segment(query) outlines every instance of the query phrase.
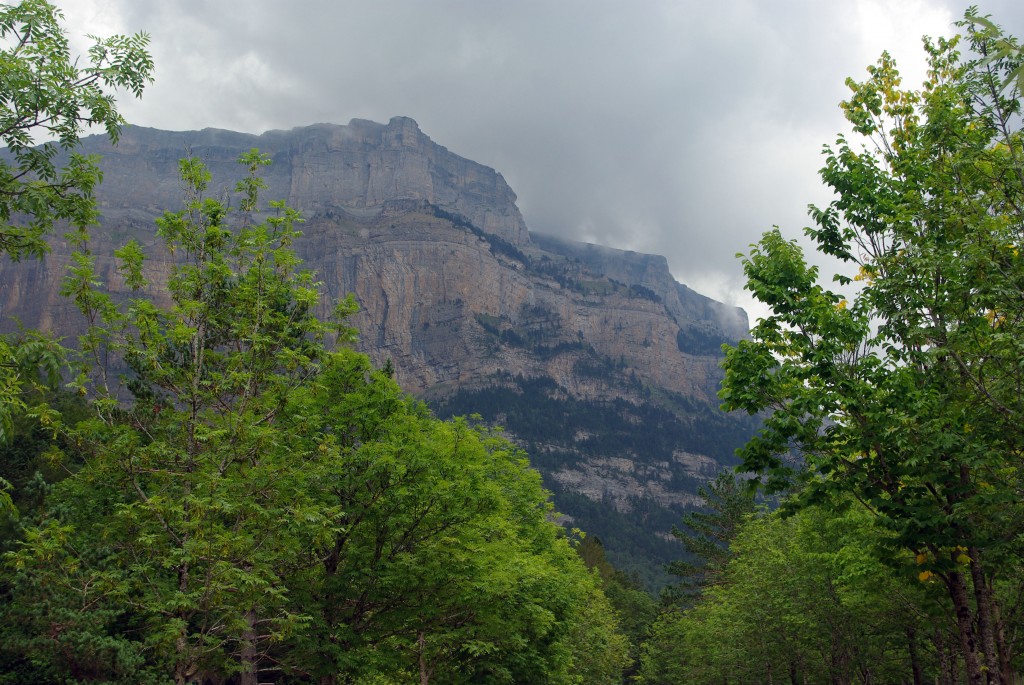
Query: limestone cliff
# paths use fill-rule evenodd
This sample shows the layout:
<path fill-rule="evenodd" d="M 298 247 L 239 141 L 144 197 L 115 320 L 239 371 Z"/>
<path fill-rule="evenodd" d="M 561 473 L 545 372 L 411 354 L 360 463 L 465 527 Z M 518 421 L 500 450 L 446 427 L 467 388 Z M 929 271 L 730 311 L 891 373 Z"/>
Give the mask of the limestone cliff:
<path fill-rule="evenodd" d="M 86 139 L 85 152 L 103 155 L 104 181 L 97 195 L 104 221 L 92 244 L 102 278 L 118 287 L 110 254 L 131 236 L 146 245 L 155 243 L 153 218 L 181 204 L 176 161 L 189 153 L 204 160 L 214 175 L 212 194 L 226 194 L 238 174 L 237 157 L 254 146 L 271 156 L 266 199 L 285 199 L 307 219 L 297 249 L 334 299 L 354 292 L 362 310 L 355 318 L 362 348 L 380 365 L 390 358 L 402 387 L 429 400 L 441 414 L 477 412 L 507 428 L 525 447 L 555 493 L 557 504 L 585 528 L 598 529 L 615 558 L 616 535 L 635 535 L 603 529 L 616 526 L 659 541 L 684 509 L 697 503 L 695 488 L 716 471 L 752 428 L 748 421 L 723 416 L 717 409 L 720 345 L 746 335 L 744 312 L 706 298 L 674 280 L 664 258 L 529 234 L 515 203 L 516 197 L 498 172 L 458 156 L 430 140 L 410 118 L 395 118 L 385 125 L 355 119 L 347 127 L 324 124 L 254 136 L 225 131 L 169 132 L 129 127 L 115 149 L 99 137 Z M 83 324 L 57 293 L 69 251 L 59 240 L 45 261 L 0 265 L 0 312 L 10 328 L 10 317 L 70 336 Z M 604 511 L 625 519 L 603 524 Z"/>
<path fill-rule="evenodd" d="M 389 202 L 399 199 L 420 200 L 467 218 L 478 228 L 517 245 L 529 242 L 526 226 L 515 203 L 515 195 L 498 172 L 454 154 L 429 139 L 412 119 L 397 116 L 386 125 L 355 119 L 346 126 L 322 124 L 285 131 L 272 131 L 256 136 L 215 129 L 185 132 L 170 132 L 134 127 L 126 129 L 118 146 L 112 149 L 101 137 L 89 138 L 84 151 L 103 154 L 104 183 L 100 193 L 101 205 L 108 223 L 126 213 L 177 207 L 181 201 L 176 169 L 178 159 L 190 153 L 203 159 L 217 178 L 225 182 L 237 176 L 237 155 L 255 146 L 274 161 L 265 176 L 269 186 L 268 198 L 286 199 L 309 217 L 329 217 L 337 213 L 365 218 L 379 217 Z"/>

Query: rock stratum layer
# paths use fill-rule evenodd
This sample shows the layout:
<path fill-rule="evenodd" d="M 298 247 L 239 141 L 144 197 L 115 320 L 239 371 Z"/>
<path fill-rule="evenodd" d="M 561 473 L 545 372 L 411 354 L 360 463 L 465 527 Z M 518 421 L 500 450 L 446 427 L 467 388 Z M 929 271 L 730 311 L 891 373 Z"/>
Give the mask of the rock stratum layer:
<path fill-rule="evenodd" d="M 133 236 L 145 246 L 156 245 L 154 218 L 182 206 L 177 160 L 189 154 L 202 158 L 213 174 L 212 195 L 227 194 L 240 170 L 235 160 L 254 146 L 271 157 L 265 199 L 284 199 L 306 219 L 297 250 L 334 299 L 353 292 L 361 308 L 352 322 L 360 331 L 359 347 L 381 365 L 390 358 L 400 385 L 431 403 L 439 414 L 475 413 L 502 425 L 525 447 L 573 524 L 598 533 L 620 565 L 637 556 L 658 561 L 673 555 L 667 532 L 682 512 L 699 503 L 695 489 L 730 459 L 731 452 L 753 429 L 749 420 L 722 415 L 717 409 L 720 345 L 747 335 L 746 314 L 701 295 L 674 281 L 665 259 L 529 233 L 515 202 L 516 196 L 497 171 L 460 157 L 430 140 L 411 119 L 399 117 L 384 125 L 356 119 L 346 126 L 317 125 L 255 136 L 219 130 L 172 132 L 130 127 L 114 149 L 100 137 L 86 139 L 84 152 L 101 155 L 104 180 L 97 194 L 103 222 L 91 244 L 101 277 L 118 289 L 112 251 Z M 68 247 L 57 239 L 47 259 L 0 266 L 0 312 L 9 330 L 11 318 L 71 337 L 84 323 L 58 292 L 68 259 Z M 157 273 L 169 266 L 166 256 L 153 264 Z M 151 295 L 163 297 L 157 284 Z"/>

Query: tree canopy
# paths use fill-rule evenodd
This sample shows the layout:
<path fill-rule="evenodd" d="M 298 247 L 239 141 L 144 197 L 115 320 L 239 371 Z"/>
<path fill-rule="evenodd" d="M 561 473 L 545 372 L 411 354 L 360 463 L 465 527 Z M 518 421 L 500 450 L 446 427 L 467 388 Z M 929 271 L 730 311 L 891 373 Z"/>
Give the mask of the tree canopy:
<path fill-rule="evenodd" d="M 1024 326 L 1024 150 L 1021 129 L 1020 52 L 1015 41 L 971 9 L 960 24 L 961 37 L 924 41 L 929 63 L 928 79 L 920 90 L 905 89 L 893 59 L 884 54 L 865 82 L 848 81 L 852 96 L 842 105 L 859 143 L 842 136 L 827 148 L 822 178 L 837 196 L 827 207 L 810 209 L 815 225 L 806 232 L 819 251 L 848 263 L 852 271 L 835 276 L 836 291 L 818 283 L 818 269 L 807 265 L 799 247 L 777 229 L 766 234 L 743 261 L 750 291 L 773 310 L 725 359 L 724 408 L 770 413 L 761 433 L 740 451 L 744 468 L 763 474 L 769 487 L 800 486 L 794 501 L 799 505 L 853 495 L 892 536 L 890 546 L 916 561 L 921 581 L 938 580 L 948 592 L 969 682 L 1009 682 L 1017 650 L 1003 629 L 1000 604 L 1020 573 L 1022 455 Z"/>
<path fill-rule="evenodd" d="M 519 450 L 498 435 L 458 419 L 442 423 L 346 345 L 354 333 L 343 322 L 355 306 L 351 298 L 338 304 L 330 321 L 316 316 L 324 303 L 314 275 L 302 269 L 293 250 L 301 217 L 281 202 L 260 203 L 262 155 L 253 150 L 240 160 L 248 173 L 238 185 L 234 207 L 207 196 L 211 175 L 195 158 L 181 161 L 186 206 L 159 219 L 169 303 L 159 306 L 151 297 L 147 253 L 134 241 L 117 251 L 122 277 L 137 296 L 119 303 L 100 287 L 83 239 L 64 289 L 91 322 L 79 345 L 82 355 L 78 386 L 91 400 L 95 416 L 64 429 L 81 469 L 53 487 L 36 520 L 27 521 L 4 582 L 3 638 L 12 672 L 24 680 L 121 682 L 311 682 L 532 683 L 615 682 L 626 662 L 628 648 L 606 599 L 557 523 L 539 479 Z"/>

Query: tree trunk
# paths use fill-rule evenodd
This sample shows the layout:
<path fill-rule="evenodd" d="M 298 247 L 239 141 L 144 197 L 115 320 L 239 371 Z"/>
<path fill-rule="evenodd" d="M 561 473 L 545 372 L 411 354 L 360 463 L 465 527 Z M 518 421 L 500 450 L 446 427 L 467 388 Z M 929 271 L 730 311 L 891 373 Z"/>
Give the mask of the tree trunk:
<path fill-rule="evenodd" d="M 908 649 L 908 653 L 910 658 L 913 681 L 913 685 L 923 685 L 924 681 L 917 646 L 916 630 L 912 627 L 907 627 L 906 632 Z"/>
<path fill-rule="evenodd" d="M 956 666 L 955 655 L 951 654 L 948 648 L 945 636 L 940 628 L 936 628 L 933 639 L 939 668 L 938 681 L 938 685 L 957 685 L 959 679 Z"/>
<path fill-rule="evenodd" d="M 426 658 L 425 635 L 425 631 L 420 631 L 418 637 L 419 664 L 420 678 L 420 685 L 429 685 L 430 671 Z"/>
<path fill-rule="evenodd" d="M 259 681 L 258 666 L 258 656 L 256 644 L 257 637 L 256 628 L 256 612 L 251 609 L 245 612 L 246 627 L 242 636 L 242 645 L 240 654 L 241 668 L 239 675 L 239 685 L 258 685 Z"/>
<path fill-rule="evenodd" d="M 980 615 L 984 620 L 985 629 L 983 633 L 987 664 L 991 673 L 998 674 L 999 680 L 990 680 L 990 682 L 1002 685 L 1013 685 L 1016 681 L 1016 675 L 1011 664 L 1013 658 L 1006 640 L 1006 633 L 998 600 L 995 597 L 989 577 L 985 572 L 981 560 L 981 554 L 979 548 L 971 547 L 968 553 L 972 560 L 972 580 L 975 585 L 975 592 Z"/>
<path fill-rule="evenodd" d="M 971 560 L 969 563 L 977 608 L 977 623 L 986 670 L 986 675 L 989 685 L 1003 685 L 1002 672 L 995 633 L 994 616 L 994 601 L 982 563 L 980 550 L 976 547 L 971 547 L 967 550 Z"/>
<path fill-rule="evenodd" d="M 187 627 L 183 627 L 175 642 L 176 656 L 174 671 L 174 679 L 175 685 L 189 685 L 196 672 L 191 655 L 186 634 Z M 178 582 L 178 589 L 180 594 L 185 596 L 189 587 L 189 567 L 187 562 L 183 562 L 177 568 Z M 188 617 L 180 610 L 176 612 L 176 617 L 181 621 L 183 626 L 188 626 Z"/>
<path fill-rule="evenodd" d="M 176 642 L 176 648 L 179 655 L 174 670 L 174 679 L 175 685 L 192 685 L 197 669 L 190 659 L 184 654 L 187 654 L 187 642 L 185 636 L 181 635 Z"/>
<path fill-rule="evenodd" d="M 993 605 L 993 621 L 995 626 L 997 647 L 999 651 L 1000 668 L 1005 685 L 1017 685 L 1018 681 L 1017 675 L 1012 666 L 1013 654 L 1010 653 L 1010 647 L 1006 639 L 1006 627 L 1002 617 L 1002 611 L 998 602 Z"/>
<path fill-rule="evenodd" d="M 955 610 L 958 632 L 968 685 L 985 685 L 985 680 L 978 657 L 975 631 L 973 626 L 974 618 L 963 574 L 957 571 L 941 574 L 946 583 Z"/>

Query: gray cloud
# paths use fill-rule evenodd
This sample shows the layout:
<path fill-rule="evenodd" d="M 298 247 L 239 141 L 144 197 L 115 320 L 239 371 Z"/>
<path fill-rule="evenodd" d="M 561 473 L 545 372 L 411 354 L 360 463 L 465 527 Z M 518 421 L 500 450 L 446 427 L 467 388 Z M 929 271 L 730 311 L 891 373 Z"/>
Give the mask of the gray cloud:
<path fill-rule="evenodd" d="M 212 126 L 253 132 L 324 122 L 345 123 L 355 116 L 384 122 L 394 115 L 412 116 L 432 139 L 457 153 L 498 169 L 515 189 L 530 229 L 622 248 L 664 254 L 678 279 L 715 297 L 747 306 L 735 255 L 775 223 L 796 237 L 805 223 L 807 203 L 828 201 L 817 179 L 821 147 L 845 127 L 836 104 L 845 96 L 844 78 L 858 77 L 885 47 L 913 71 L 922 33 L 948 34 L 964 8 L 947 0 L 854 0 L 849 2 L 726 0 L 716 3 L 687 0 L 583 0 L 496 2 L 473 0 L 280 1 L 272 0 L 79 0 L 65 10 L 73 30 L 97 33 L 145 29 L 152 34 L 158 81 L 140 102 L 123 102 L 123 112 L 137 124 L 178 130 Z M 1014 0 L 994 0 L 981 8 L 1017 36 L 1024 35 L 1024 7 Z"/>

